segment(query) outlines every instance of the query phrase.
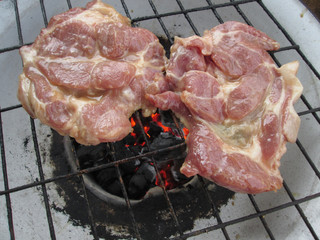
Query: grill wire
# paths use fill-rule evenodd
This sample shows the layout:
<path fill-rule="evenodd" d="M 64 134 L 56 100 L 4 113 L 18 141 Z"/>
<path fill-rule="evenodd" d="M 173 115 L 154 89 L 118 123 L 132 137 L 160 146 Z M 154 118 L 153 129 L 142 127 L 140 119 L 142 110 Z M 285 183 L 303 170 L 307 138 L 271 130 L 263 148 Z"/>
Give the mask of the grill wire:
<path fill-rule="evenodd" d="M 11 239 L 15 239 L 15 223 L 13 218 L 11 198 L 12 193 L 35 187 L 40 187 L 46 212 L 48 226 L 51 239 L 56 239 L 55 228 L 50 207 L 49 198 L 47 191 L 47 184 L 67 179 L 70 180 L 77 180 L 81 182 L 87 205 L 87 209 L 91 227 L 92 234 L 94 239 L 99 239 L 95 222 L 93 217 L 84 182 L 82 175 L 108 167 L 115 166 L 119 179 L 122 184 L 122 190 L 134 231 L 134 238 L 138 239 L 142 239 L 136 219 L 136 217 L 132 209 L 121 175 L 119 168 L 120 164 L 144 157 L 151 157 L 153 162 L 152 156 L 157 153 L 169 151 L 173 149 L 181 147 L 184 143 L 167 148 L 124 159 L 116 159 L 114 152 L 113 155 L 113 162 L 106 164 L 77 171 L 73 173 L 47 178 L 44 177 L 43 168 L 36 130 L 35 121 L 30 117 L 30 125 L 34 147 L 36 163 L 38 167 L 39 175 L 39 179 L 33 182 L 10 188 L 8 179 L 6 150 L 4 138 L 4 131 L 2 121 L 2 114 L 23 107 L 20 105 L 15 105 L 0 109 L 0 127 L 1 157 L 4 186 L 4 190 L 0 192 L 0 197 L 5 196 L 6 207 L 7 211 L 7 217 Z M 266 215 L 294 206 L 305 224 L 309 230 L 314 239 L 319 239 L 319 237 L 300 206 L 299 205 L 320 197 L 320 192 L 315 193 L 302 198 L 296 198 L 286 182 L 283 183 L 285 190 L 291 201 L 261 211 L 259 206 L 252 194 L 248 196 L 256 213 L 249 214 L 245 216 L 226 221 L 222 221 L 217 207 L 211 198 L 205 185 L 204 181 L 200 176 L 200 182 L 206 197 L 212 208 L 213 216 L 217 219 L 217 223 L 200 229 L 184 233 L 181 227 L 178 218 L 158 169 L 154 164 L 157 175 L 160 180 L 163 193 L 167 203 L 167 209 L 174 221 L 175 226 L 178 234 L 170 239 L 185 239 L 219 229 L 222 230 L 225 239 L 231 239 L 226 227 L 253 219 L 259 218 L 270 239 L 276 239 L 264 217 Z M 283 47 L 276 51 L 270 53 L 276 63 L 280 65 L 279 61 L 275 55 L 276 52 L 283 52 L 292 50 L 297 52 L 319 81 L 320 75 L 288 33 L 260 0 L 230 0 L 230 2 L 215 4 L 210 0 L 206 0 L 207 6 L 186 9 L 180 0 L 175 0 L 181 10 L 163 13 L 160 13 L 152 0 L 148 0 L 151 8 L 154 14 L 141 17 L 132 18 L 128 7 L 125 0 L 121 0 L 121 4 L 127 17 L 131 18 L 134 25 L 138 24 L 144 21 L 157 19 L 170 44 L 173 44 L 173 37 L 164 22 L 163 18 L 176 15 L 183 15 L 196 35 L 200 34 L 189 14 L 206 10 L 210 10 L 220 23 L 224 22 L 217 9 L 225 7 L 233 7 L 248 25 L 253 25 L 239 6 L 253 2 L 257 3 L 280 30 L 290 43 L 290 46 Z M 30 44 L 24 42 L 22 32 L 17 0 L 13 0 L 18 38 L 18 45 L 13 46 L 0 49 L 0 54 L 13 51 L 18 49 L 22 46 Z M 300 97 L 308 110 L 297 113 L 301 116 L 306 115 L 312 116 L 320 125 L 320 120 L 317 114 L 320 110 L 320 107 L 313 107 L 304 95 Z M 320 174 L 316 164 L 310 156 L 306 149 L 298 139 L 296 143 L 307 162 L 320 180 Z M 48 18 L 43 0 L 39 0 L 45 27 L 48 23 Z M 141 129 L 143 129 L 140 118 L 140 113 L 136 112 L 135 116 Z M 178 120 L 174 118 L 181 136 L 183 136 Z M 72 8 L 71 0 L 66 0 L 68 7 Z M 108 142 L 110 149 L 114 149 L 113 144 Z M 147 147 L 149 144 L 145 134 L 144 134 Z"/>

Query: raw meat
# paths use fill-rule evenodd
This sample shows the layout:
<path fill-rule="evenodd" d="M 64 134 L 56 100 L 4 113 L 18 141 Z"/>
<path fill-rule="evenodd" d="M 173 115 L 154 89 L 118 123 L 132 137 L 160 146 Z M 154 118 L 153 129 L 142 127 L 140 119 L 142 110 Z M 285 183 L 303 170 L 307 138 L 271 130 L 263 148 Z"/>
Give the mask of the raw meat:
<path fill-rule="evenodd" d="M 198 174 L 234 191 L 253 194 L 282 188 L 282 178 L 279 171 L 280 159 L 286 151 L 286 141 L 295 142 L 300 124 L 300 119 L 294 110 L 293 105 L 302 93 L 302 86 L 296 76 L 299 64 L 295 61 L 277 68 L 267 51 L 279 49 L 279 44 L 260 31 L 245 24 L 234 22 L 226 22 L 204 33 L 204 37 L 194 36 L 183 39 L 176 37 L 174 44 L 171 48 L 170 60 L 168 64 L 166 79 L 172 90 L 160 94 L 148 95 L 148 99 L 156 106 L 164 110 L 171 109 L 181 120 L 190 132 L 187 138 L 188 155 L 181 169 L 182 173 L 189 177 Z"/>
<path fill-rule="evenodd" d="M 23 60 L 24 68 L 20 78 L 18 97 L 26 111 L 33 117 L 50 126 L 63 135 L 69 135 L 75 138 L 79 143 L 87 145 L 95 145 L 101 142 L 119 141 L 133 130 L 128 119 L 137 109 L 142 109 L 144 116 L 148 116 L 157 109 L 145 99 L 145 93 L 156 94 L 168 89 L 163 75 L 166 59 L 164 50 L 155 35 L 146 29 L 131 27 L 129 19 L 121 15 L 110 6 L 96 0 L 87 4 L 86 8 L 75 8 L 53 17 L 50 21 L 47 28 L 43 29 L 32 45 L 23 47 L 19 50 Z"/>

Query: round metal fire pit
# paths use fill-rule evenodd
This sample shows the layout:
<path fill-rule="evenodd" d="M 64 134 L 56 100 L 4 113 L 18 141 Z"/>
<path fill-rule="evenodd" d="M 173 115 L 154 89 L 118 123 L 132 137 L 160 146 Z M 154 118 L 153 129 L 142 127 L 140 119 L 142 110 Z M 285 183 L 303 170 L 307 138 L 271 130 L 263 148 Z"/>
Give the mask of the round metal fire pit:
<path fill-rule="evenodd" d="M 93 177 L 88 173 L 83 175 L 84 182 L 86 186 L 95 196 L 104 201 L 113 204 L 126 206 L 127 204 L 126 199 L 122 197 L 117 196 L 110 193 L 101 187 L 101 185 L 97 183 Z M 75 150 L 71 139 L 66 135 L 63 140 L 68 162 L 71 168 L 72 172 L 78 172 L 80 169 Z M 150 188 L 144 196 L 144 197 L 138 200 L 130 199 L 130 203 L 131 205 L 139 203 L 143 201 L 148 198 L 157 196 L 163 194 L 163 189 L 158 186 Z M 197 177 L 193 177 L 186 183 L 178 187 L 167 191 L 172 193 L 180 191 L 187 188 L 189 186 L 195 186 L 199 184 Z"/>

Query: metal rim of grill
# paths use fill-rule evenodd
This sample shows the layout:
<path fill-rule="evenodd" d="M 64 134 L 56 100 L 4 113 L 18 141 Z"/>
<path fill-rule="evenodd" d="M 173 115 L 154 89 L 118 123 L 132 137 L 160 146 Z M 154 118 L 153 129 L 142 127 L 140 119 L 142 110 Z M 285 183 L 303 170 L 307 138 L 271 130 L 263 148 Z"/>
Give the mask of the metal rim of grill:
<path fill-rule="evenodd" d="M 91 225 L 92 235 L 95 240 L 99 238 L 89 202 L 86 196 L 86 189 L 84 184 L 83 175 L 108 166 L 115 166 L 121 183 L 121 176 L 118 166 L 122 163 L 132 159 L 114 159 L 114 162 L 94 168 L 80 170 L 69 174 L 56 176 L 52 178 L 45 178 L 41 158 L 35 123 L 30 117 L 30 125 L 36 161 L 38 168 L 40 179 L 28 184 L 22 184 L 18 186 L 10 188 L 8 178 L 9 174 L 7 170 L 6 143 L 4 140 L 4 130 L 2 122 L 2 114 L 13 111 L 22 107 L 21 105 L 15 105 L 0 109 L 0 132 L 1 152 L 2 170 L 4 186 L 4 190 L 0 192 L 0 197 L 5 197 L 6 207 L 6 212 L 11 239 L 15 239 L 15 223 L 13 218 L 11 198 L 13 193 L 40 186 L 41 190 L 51 239 L 56 239 L 55 227 L 53 222 L 47 190 L 47 184 L 59 181 L 80 178 L 87 202 L 87 210 Z M 239 6 L 253 2 L 257 3 L 280 30 L 290 44 L 270 53 L 276 63 L 280 66 L 280 62 L 274 54 L 278 52 L 295 51 L 303 60 L 319 81 L 320 75 L 299 47 L 283 27 L 267 8 L 261 0 L 230 0 L 230 2 L 215 4 L 211 0 L 206 0 L 207 6 L 185 9 L 181 0 L 175 0 L 181 10 L 163 13 L 159 13 L 157 8 L 152 0 L 148 0 L 154 14 L 141 17 L 132 18 L 128 7 L 125 0 L 120 0 L 124 11 L 128 17 L 132 19 L 133 25 L 156 18 L 171 45 L 173 42 L 173 38 L 163 20 L 166 17 L 178 15 L 183 15 L 196 35 L 200 34 L 189 14 L 205 10 L 210 10 L 219 23 L 223 23 L 223 19 L 219 14 L 217 9 L 232 6 L 247 24 L 253 25 L 249 19 Z M 320 197 L 320 192 L 315 193 L 301 198 L 296 198 L 284 179 L 283 185 L 286 192 L 291 201 L 264 210 L 260 210 L 259 206 L 253 195 L 248 195 L 254 209 L 255 213 L 227 221 L 222 220 L 214 204 L 212 204 L 213 216 L 217 219 L 217 223 L 197 230 L 193 230 L 186 233 L 181 230 L 181 226 L 167 191 L 164 189 L 162 181 L 162 193 L 166 200 L 167 204 L 167 210 L 174 222 L 178 233 L 170 239 L 185 239 L 219 229 L 222 230 L 225 239 L 230 239 L 230 235 L 227 230 L 228 226 L 254 219 L 259 218 L 267 234 L 270 239 L 276 239 L 264 216 L 291 207 L 295 207 L 304 223 L 314 239 L 320 239 L 314 227 L 309 221 L 300 205 Z M 31 43 L 24 43 L 17 0 L 13 0 L 18 38 L 19 44 L 0 49 L 0 54 L 13 51 L 18 49 L 23 46 Z M 132 226 L 134 230 L 134 238 L 138 239 L 142 239 L 135 215 L 132 209 L 132 204 L 126 193 L 126 188 L 122 185 L 122 189 L 129 217 L 131 218 Z M 316 121 L 319 128 L 320 120 L 318 115 L 320 107 L 312 105 L 308 100 L 304 94 L 300 97 L 308 110 L 299 112 L 300 116 L 308 115 Z M 298 138 L 296 144 L 304 157 L 306 162 L 312 169 L 319 181 L 320 173 L 317 164 L 310 156 L 307 150 Z M 43 0 L 39 1 L 41 7 L 43 20 L 46 27 L 48 23 L 48 19 L 45 6 Z M 179 148 L 181 144 L 166 149 L 162 149 L 158 151 L 167 151 L 171 148 Z M 71 0 L 66 0 L 68 7 L 72 9 Z M 208 201 L 212 203 L 209 194 L 205 193 L 208 198 Z M 144 155 L 152 156 L 153 152 L 149 152 Z M 160 178 L 159 172 L 156 168 L 157 173 Z M 200 182 L 204 183 L 200 176 Z M 205 192 L 207 188 L 203 188 Z"/>

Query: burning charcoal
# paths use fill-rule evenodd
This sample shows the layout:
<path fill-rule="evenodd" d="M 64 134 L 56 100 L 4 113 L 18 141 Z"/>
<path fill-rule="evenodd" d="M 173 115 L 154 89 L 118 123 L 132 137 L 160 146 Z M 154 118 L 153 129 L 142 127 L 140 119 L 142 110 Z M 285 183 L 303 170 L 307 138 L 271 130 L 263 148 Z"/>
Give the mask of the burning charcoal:
<path fill-rule="evenodd" d="M 142 149 L 143 147 L 139 145 L 133 145 L 135 146 L 130 146 L 128 147 L 129 149 L 135 156 L 141 154 L 142 153 Z"/>
<path fill-rule="evenodd" d="M 144 145 L 145 141 L 143 135 L 142 133 L 141 135 L 141 130 L 139 130 L 139 135 L 138 135 L 136 140 L 136 144 L 140 145 Z"/>
<path fill-rule="evenodd" d="M 192 179 L 193 178 L 188 178 L 181 174 L 179 170 L 174 167 L 175 163 L 178 159 L 173 160 L 164 162 L 157 162 L 158 169 L 164 185 L 165 189 L 169 190 L 180 186 L 186 183 Z M 157 175 L 155 185 L 160 186 L 161 186 L 161 182 Z"/>
<path fill-rule="evenodd" d="M 166 126 L 170 127 L 171 128 L 176 128 L 175 124 L 174 122 L 170 111 L 162 111 L 158 112 L 160 113 L 161 122 Z"/>
<path fill-rule="evenodd" d="M 183 142 L 184 141 L 180 138 L 175 136 L 168 132 L 164 132 L 154 139 L 154 140 L 150 145 L 150 151 L 153 151 L 165 148 L 176 145 Z M 161 161 L 173 158 L 177 158 L 181 157 L 184 153 L 185 151 L 185 147 L 181 147 L 173 150 L 155 154 L 154 156 L 155 160 Z"/>
<path fill-rule="evenodd" d="M 126 136 L 122 141 L 124 145 L 134 145 L 136 141 L 135 137 L 130 134 Z"/>
<path fill-rule="evenodd" d="M 116 159 L 123 159 L 134 156 L 134 152 L 133 154 L 121 141 L 119 142 L 114 143 L 114 147 Z"/>
<path fill-rule="evenodd" d="M 174 134 L 175 135 L 180 137 L 181 136 L 173 119 L 171 111 L 160 111 L 160 115 L 161 121 L 163 124 L 164 125 L 171 128 L 171 129 Z M 178 119 L 178 123 L 181 130 L 184 131 L 184 134 L 187 135 L 186 132 L 189 132 L 179 120 Z"/>
<path fill-rule="evenodd" d="M 149 126 L 150 128 L 148 132 L 148 134 L 152 137 L 157 137 L 162 131 L 163 133 L 163 128 L 159 126 L 156 122 L 150 122 Z"/>
<path fill-rule="evenodd" d="M 141 164 L 140 160 L 134 160 L 132 161 L 126 162 L 121 164 L 120 166 L 119 164 L 120 169 L 123 170 L 124 174 L 130 174 L 136 172 L 137 167 Z"/>
<path fill-rule="evenodd" d="M 177 137 L 172 135 L 171 133 L 167 132 L 162 132 L 164 133 L 160 133 L 160 135 L 156 138 L 155 139 L 150 145 L 150 150 L 152 151 L 158 149 L 160 149 L 175 145 L 176 144 L 180 144 L 178 143 L 184 142 L 179 138 Z"/>
<path fill-rule="evenodd" d="M 129 196 L 132 198 L 139 199 L 143 197 L 156 180 L 156 172 L 153 166 L 152 166 L 147 162 L 143 162 L 131 179 L 129 183 L 128 192 Z"/>
<path fill-rule="evenodd" d="M 143 154 L 149 152 L 149 150 L 147 146 L 143 146 L 145 147 L 142 147 L 141 152 Z"/>
<path fill-rule="evenodd" d="M 151 117 L 140 117 L 141 122 L 143 126 L 145 126 L 149 124 L 152 120 L 152 118 Z M 139 115 L 141 116 L 141 114 Z"/>

